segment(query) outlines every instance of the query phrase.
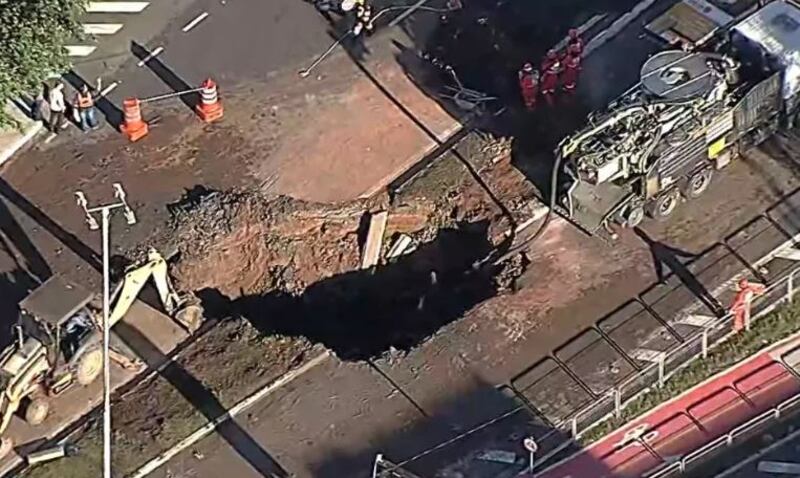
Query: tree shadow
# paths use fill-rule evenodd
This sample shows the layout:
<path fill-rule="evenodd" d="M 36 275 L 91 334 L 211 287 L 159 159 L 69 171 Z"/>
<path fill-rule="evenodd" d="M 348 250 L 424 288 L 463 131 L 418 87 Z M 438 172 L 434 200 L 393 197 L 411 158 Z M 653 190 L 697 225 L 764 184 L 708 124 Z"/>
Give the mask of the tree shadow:
<path fill-rule="evenodd" d="M 101 271 L 101 261 L 98 253 L 84 243 L 75 235 L 67 231 L 59 224 L 51 218 L 37 206 L 31 202 L 4 179 L 0 178 L 0 197 L 4 198 L 18 208 L 87 263 L 91 267 L 97 271 Z M 18 235 L 15 237 L 19 238 L 22 236 Z"/>
<path fill-rule="evenodd" d="M 299 298 L 275 291 L 265 295 L 245 296 L 232 300 L 213 290 L 206 290 L 199 293 L 209 315 L 235 314 L 243 316 L 263 333 L 305 337 L 323 344 L 345 360 L 369 359 L 391 350 L 409 350 L 447 324 L 463 316 L 467 310 L 497 294 L 493 267 L 473 269 L 473 264 L 486 256 L 492 249 L 487 237 L 488 222 L 464 223 L 453 229 L 442 230 L 434 241 L 420 246 L 414 253 L 402 256 L 390 264 L 338 275 L 311 285 Z"/>

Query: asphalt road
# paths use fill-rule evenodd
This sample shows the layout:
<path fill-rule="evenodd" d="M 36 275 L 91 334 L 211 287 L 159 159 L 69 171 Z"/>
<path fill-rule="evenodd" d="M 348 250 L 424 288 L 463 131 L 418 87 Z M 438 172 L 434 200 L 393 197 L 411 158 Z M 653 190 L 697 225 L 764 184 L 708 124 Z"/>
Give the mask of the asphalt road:
<path fill-rule="evenodd" d="M 405 358 L 377 360 L 373 366 L 340 362 L 335 359 L 266 399 L 237 422 L 290 473 L 296 476 L 367 476 L 375 453 L 383 452 L 395 460 L 405 459 L 520 405 L 494 386 L 514 381 L 537 411 L 552 423 L 565 418 L 646 363 L 646 359 L 630 359 L 638 348 L 663 349 L 677 344 L 696 329 L 674 313 L 699 301 L 697 296 L 710 294 L 726 305 L 732 291 L 717 287 L 796 233 L 797 194 L 776 208 L 779 199 L 793 192 L 800 183 L 785 158 L 760 155 L 736 165 L 718 181 L 701 203 L 684 205 L 669 225 L 646 223 L 644 235 L 626 234 L 613 249 L 599 244 L 558 221 L 533 251 L 533 262 L 518 294 L 532 296 L 530 308 L 542 307 L 537 328 L 512 339 L 500 325 L 510 317 L 494 317 L 489 313 L 475 313 L 441 332 Z M 260 476 L 228 445 L 212 435 L 166 465 L 154 476 L 213 476 L 229 471 L 241 476 Z M 524 456 L 519 436 L 547 431 L 549 424 L 525 411 L 500 421 L 491 437 L 470 445 L 470 450 L 502 449 Z M 411 470 L 426 477 L 466 454 L 456 445 L 436 451 L 409 464 Z M 662 268 L 665 250 L 671 264 L 665 282 L 658 285 L 654 268 Z M 607 74 L 608 61 L 586 62 L 598 79 Z M 638 39 L 642 33 L 638 22 L 620 36 L 622 43 Z M 633 56 L 616 57 L 614 41 L 606 49 L 616 62 L 633 63 Z M 712 314 L 702 303 L 697 313 Z M 638 49 L 638 55 L 647 55 L 648 45 Z M 759 217 L 771 207 L 771 219 Z M 559 284 L 551 294 L 549 283 Z"/>
<path fill-rule="evenodd" d="M 781 160 L 767 159 L 735 165 L 727 176 L 720 178 L 703 202 L 684 206 L 671 225 L 646 224 L 650 241 L 627 234 L 614 249 L 598 244 L 558 220 L 534 251 L 535 262 L 523 280 L 519 294 L 529 301 L 524 311 L 505 311 L 502 317 L 493 316 L 491 306 L 449 327 L 407 357 L 381 360 L 375 364 L 343 363 L 333 359 L 253 408 L 240 425 L 290 473 L 300 476 L 359 476 L 365 474 L 376 451 L 385 451 L 391 458 L 404 459 L 519 404 L 494 388 L 528 368 L 548 381 L 533 380 L 538 391 L 548 392 L 528 398 L 551 422 L 566 415 L 631 371 L 633 366 L 591 330 L 565 347 L 559 346 L 639 295 L 649 305 L 661 304 L 664 316 L 696 299 L 674 275 L 664 286 L 654 286 L 654 243 L 689 252 L 681 263 L 709 290 L 747 264 L 739 258 L 721 253 L 718 244 L 800 184 L 791 167 Z M 324 27 L 314 10 L 300 1 L 205 3 L 197 0 L 167 22 L 166 29 L 146 42 L 146 50 L 165 47 L 157 60 L 184 83 L 193 86 L 205 77 L 218 75 L 223 91 L 227 84 L 242 84 L 284 68 L 296 68 L 329 42 Z M 162 469 L 188 476 L 259 476 L 237 453 L 213 435 Z M 7 232 L 14 232 L 14 247 L 26 250 L 24 263 L 17 264 L 6 256 L 6 271 L 38 269 L 43 276 L 51 272 L 50 254 L 37 252 L 59 250 L 59 239 L 29 245 L 26 232 L 42 228 L 21 200 L 8 206 Z M 110 97 L 155 95 L 173 87 L 148 66 L 139 67 L 130 59 L 124 67 L 105 81 L 123 81 Z M 661 323 L 650 317 L 642 327 L 638 321 L 618 320 L 630 329 L 612 327 L 628 352 L 640 345 L 639 331 L 674 342 Z M 490 440 L 491 446 L 521 452 L 518 434 L 529 431 L 531 416 L 527 412 L 512 416 Z M 424 472 L 458 456 L 450 447 L 414 465 Z M 513 313 L 532 324 L 519 335 L 503 328 Z M 210 16 L 187 34 L 180 29 L 204 10 Z M 552 361 L 563 361 L 589 387 L 580 386 Z M 274 40 L 261 55 L 254 38 Z M 772 228 L 767 235 L 778 241 L 783 231 Z M 11 281 L 9 288 L 18 291 L 21 281 Z M 638 38 L 638 23 L 629 34 Z M 550 362 L 529 368 L 543 359 Z M 305 40 L 292 42 L 299 35 Z"/>
<path fill-rule="evenodd" d="M 220 91 L 231 90 L 256 80 L 263 80 L 288 68 L 301 68 L 330 44 L 329 25 L 313 6 L 301 0 L 278 0 L 266 2 L 251 0 L 154 0 L 139 14 L 90 15 L 85 22 L 120 22 L 123 26 L 116 34 L 98 37 L 97 48 L 89 57 L 74 59 L 74 74 L 66 77 L 70 84 L 93 83 L 101 76 L 110 104 L 98 104 L 114 125 L 119 121 L 119 110 L 123 99 L 129 97 L 144 98 L 196 87 L 206 78 L 212 78 L 220 85 Z M 178 99 L 172 99 L 157 107 L 180 105 Z M 155 51 L 151 61 L 141 62 Z"/>

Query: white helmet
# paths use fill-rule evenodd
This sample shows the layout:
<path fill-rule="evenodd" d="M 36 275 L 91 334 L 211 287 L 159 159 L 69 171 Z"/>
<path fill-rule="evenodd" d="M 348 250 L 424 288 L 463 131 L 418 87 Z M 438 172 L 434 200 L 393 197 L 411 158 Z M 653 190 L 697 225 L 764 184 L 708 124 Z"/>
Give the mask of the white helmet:
<path fill-rule="evenodd" d="M 342 0 L 341 6 L 341 10 L 345 12 L 351 11 L 355 6 L 357 1 L 358 0 Z"/>

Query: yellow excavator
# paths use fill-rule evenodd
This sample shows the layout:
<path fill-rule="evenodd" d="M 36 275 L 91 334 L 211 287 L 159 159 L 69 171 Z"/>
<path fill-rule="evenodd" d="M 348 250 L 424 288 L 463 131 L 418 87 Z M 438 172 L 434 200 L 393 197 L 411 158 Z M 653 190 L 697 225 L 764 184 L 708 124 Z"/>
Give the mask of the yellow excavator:
<path fill-rule="evenodd" d="M 19 322 L 15 327 L 16 341 L 0 353 L 0 449 L 0 458 L 13 448 L 12 439 L 3 436 L 14 414 L 20 411 L 27 422 L 33 425 L 41 424 L 48 415 L 50 405 L 48 399 L 61 393 L 75 383 L 85 386 L 91 384 L 101 374 L 103 364 L 102 341 L 102 312 L 93 293 L 58 276 L 52 276 L 19 303 Z M 172 285 L 165 259 L 154 249 L 150 249 L 146 260 L 131 266 L 112 294 L 109 325 L 112 326 L 124 317 L 147 282 L 152 278 L 165 311 L 189 333 L 196 331 L 202 323 L 203 309 L 194 294 L 178 294 Z M 117 351 L 111 351 L 110 357 L 124 366 L 130 366 L 132 361 Z"/>

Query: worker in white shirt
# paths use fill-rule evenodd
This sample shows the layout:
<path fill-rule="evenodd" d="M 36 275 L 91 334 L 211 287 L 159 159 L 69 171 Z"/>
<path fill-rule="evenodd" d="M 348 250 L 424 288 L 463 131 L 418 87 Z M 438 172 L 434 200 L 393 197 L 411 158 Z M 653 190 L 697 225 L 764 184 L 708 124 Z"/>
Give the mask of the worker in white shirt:
<path fill-rule="evenodd" d="M 65 119 L 65 112 L 66 108 L 63 90 L 65 89 L 63 83 L 59 83 L 49 90 L 48 103 L 50 114 L 49 124 L 50 128 L 53 133 L 58 133 L 59 129 L 65 129 L 68 125 Z"/>

